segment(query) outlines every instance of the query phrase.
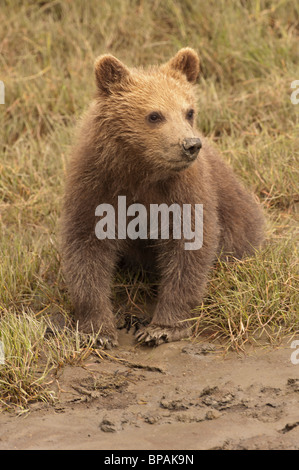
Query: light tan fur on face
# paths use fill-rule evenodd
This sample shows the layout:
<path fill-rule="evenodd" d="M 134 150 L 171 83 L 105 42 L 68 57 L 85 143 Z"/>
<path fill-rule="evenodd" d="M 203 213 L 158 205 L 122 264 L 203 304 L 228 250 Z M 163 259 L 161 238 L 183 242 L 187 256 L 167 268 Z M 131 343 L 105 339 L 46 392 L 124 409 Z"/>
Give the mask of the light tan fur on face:
<path fill-rule="evenodd" d="M 63 266 L 79 327 L 85 332 L 101 330 L 102 341 L 107 345 L 118 343 L 111 301 L 111 281 L 119 261 L 124 257 L 150 260 L 160 276 L 159 292 L 156 308 L 150 325 L 138 333 L 137 339 L 150 345 L 179 339 L 186 334 L 190 310 L 202 302 L 210 268 L 219 252 L 238 258 L 252 252 L 263 241 L 263 214 L 253 197 L 242 187 L 229 167 L 222 161 L 217 152 L 196 129 L 196 107 L 195 84 L 199 71 L 199 60 L 195 50 L 184 48 L 165 64 L 145 69 L 130 69 L 111 55 L 100 56 L 95 63 L 97 95 L 82 121 L 77 144 L 74 148 L 68 169 L 61 231 Z M 95 235 L 95 208 L 102 203 L 116 204 L 118 195 L 126 196 L 128 205 L 136 201 L 148 207 L 153 204 L 203 204 L 204 209 L 204 239 L 202 249 L 193 251 L 184 250 L 184 240 L 151 240 L 149 244 L 136 243 L 130 240 L 98 240 Z M 187 161 L 182 145 L 186 138 L 201 138 L 202 148 L 194 161 Z M 164 118 L 154 123 L 148 119 L 153 112 Z M 193 108 L 195 117 L 191 120 L 187 115 Z"/>

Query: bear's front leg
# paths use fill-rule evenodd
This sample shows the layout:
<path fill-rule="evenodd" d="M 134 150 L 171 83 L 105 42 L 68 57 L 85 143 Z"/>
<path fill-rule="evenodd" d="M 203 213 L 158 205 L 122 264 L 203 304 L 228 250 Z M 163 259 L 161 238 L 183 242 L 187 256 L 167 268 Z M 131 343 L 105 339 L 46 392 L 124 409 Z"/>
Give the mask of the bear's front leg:
<path fill-rule="evenodd" d="M 185 250 L 183 241 L 170 240 L 158 246 L 160 248 L 159 261 L 161 276 L 161 282 L 158 297 L 157 305 L 150 325 L 137 331 L 136 336 L 138 342 L 151 346 L 156 346 L 164 342 L 170 342 L 179 340 L 190 336 L 190 331 L 191 323 L 185 320 L 192 317 L 191 310 L 201 303 L 204 290 L 206 286 L 209 270 L 212 265 L 215 251 L 216 241 L 209 246 L 204 246 L 198 250 Z"/>
<path fill-rule="evenodd" d="M 80 243 L 76 242 L 70 243 L 64 248 L 64 271 L 75 312 L 75 318 L 78 323 L 79 331 L 84 334 L 89 334 L 93 333 L 98 335 L 97 340 L 100 345 L 107 348 L 117 345 L 117 332 L 110 298 L 112 278 L 117 260 L 116 252 L 111 243 L 107 242 L 95 241 L 90 242 L 86 241 Z"/>

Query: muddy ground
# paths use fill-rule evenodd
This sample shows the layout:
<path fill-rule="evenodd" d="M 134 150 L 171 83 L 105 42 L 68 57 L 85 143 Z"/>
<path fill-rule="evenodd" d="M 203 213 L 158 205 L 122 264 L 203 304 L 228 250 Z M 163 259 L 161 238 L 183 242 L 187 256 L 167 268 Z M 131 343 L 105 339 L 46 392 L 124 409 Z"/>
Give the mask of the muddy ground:
<path fill-rule="evenodd" d="M 51 386 L 56 390 L 59 398 L 54 406 L 38 403 L 32 405 L 30 411 L 26 416 L 18 417 L 7 414 L 0 415 L 0 449 L 94 449 L 117 450 L 123 449 L 172 450 L 223 449 L 299 449 L 299 365 L 292 365 L 290 343 L 275 349 L 257 347 L 243 356 L 232 352 L 225 355 L 216 345 L 200 341 L 195 342 L 185 341 L 163 345 L 153 349 L 134 346 L 132 333 L 120 332 L 120 347 L 108 352 L 114 358 L 90 356 L 85 368 L 69 366 L 60 371 Z"/>

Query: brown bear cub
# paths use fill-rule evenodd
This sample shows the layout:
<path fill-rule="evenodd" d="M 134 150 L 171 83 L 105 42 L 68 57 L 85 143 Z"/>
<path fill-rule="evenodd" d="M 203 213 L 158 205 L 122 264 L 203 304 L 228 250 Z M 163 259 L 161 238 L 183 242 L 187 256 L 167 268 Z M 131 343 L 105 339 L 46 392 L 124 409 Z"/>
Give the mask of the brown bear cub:
<path fill-rule="evenodd" d="M 85 333 L 99 332 L 101 343 L 107 347 L 117 344 L 117 334 L 111 301 L 111 286 L 114 273 L 120 261 L 125 258 L 150 261 L 160 278 L 156 307 L 150 324 L 136 332 L 137 340 L 144 344 L 155 345 L 188 336 L 190 325 L 187 319 L 192 317 L 191 309 L 201 304 L 210 269 L 217 256 L 223 255 L 241 258 L 261 245 L 263 238 L 263 214 L 255 199 L 240 184 L 231 170 L 196 129 L 196 102 L 194 86 L 199 73 L 199 57 L 192 48 L 183 48 L 166 64 L 147 69 L 130 69 L 110 54 L 101 56 L 95 62 L 97 94 L 82 122 L 78 140 L 69 163 L 62 221 L 62 248 L 63 268 L 80 330 Z M 143 205 L 149 214 L 151 205 L 177 205 L 182 208 L 188 204 L 191 208 L 191 226 L 195 227 L 195 206 L 202 205 L 203 211 L 202 235 L 203 239 L 201 249 L 186 249 L 184 236 L 174 238 L 174 217 L 170 223 L 169 237 L 156 236 L 152 237 L 124 237 L 123 227 L 117 235 L 122 214 L 115 218 L 115 237 L 96 237 L 97 220 L 96 208 L 101 204 L 110 205 L 117 211 L 119 196 L 126 196 L 126 207 L 135 204 Z"/>

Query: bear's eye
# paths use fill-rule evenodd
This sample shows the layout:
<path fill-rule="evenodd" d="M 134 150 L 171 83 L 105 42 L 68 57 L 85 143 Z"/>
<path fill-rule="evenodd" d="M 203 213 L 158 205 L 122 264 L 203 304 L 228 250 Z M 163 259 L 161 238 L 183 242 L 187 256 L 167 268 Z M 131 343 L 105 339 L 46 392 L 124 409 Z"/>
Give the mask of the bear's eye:
<path fill-rule="evenodd" d="M 194 109 L 190 109 L 190 111 L 189 109 L 186 115 L 186 118 L 189 120 L 193 120 L 194 116 Z"/>
<path fill-rule="evenodd" d="M 149 114 L 147 118 L 150 123 L 157 123 L 162 121 L 163 120 L 163 116 L 158 112 L 153 112 Z"/>

